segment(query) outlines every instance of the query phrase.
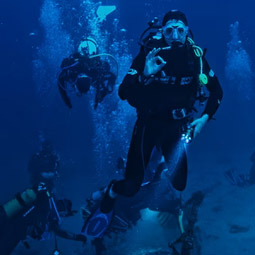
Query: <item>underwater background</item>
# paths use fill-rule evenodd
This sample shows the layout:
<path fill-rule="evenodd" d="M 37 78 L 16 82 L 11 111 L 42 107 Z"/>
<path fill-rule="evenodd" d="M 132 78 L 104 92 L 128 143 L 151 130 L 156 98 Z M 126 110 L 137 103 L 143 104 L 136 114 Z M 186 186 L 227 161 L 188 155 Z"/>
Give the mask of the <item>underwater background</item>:
<path fill-rule="evenodd" d="M 1 83 L 0 104 L 1 117 L 0 132 L 0 191 L 0 204 L 4 203 L 18 192 L 29 186 L 27 164 L 30 157 L 38 149 L 40 136 L 44 136 L 52 142 L 61 159 L 61 175 L 57 184 L 57 195 L 70 198 L 73 202 L 73 207 L 79 209 L 85 202 L 90 193 L 108 183 L 116 174 L 116 159 L 120 156 L 125 157 L 131 136 L 135 115 L 134 109 L 118 98 L 117 87 L 94 112 L 93 105 L 93 92 L 81 98 L 72 98 L 74 105 L 72 110 L 67 109 L 60 97 L 57 87 L 57 75 L 62 60 L 75 50 L 83 36 L 92 36 L 98 43 L 100 51 L 112 54 L 119 63 L 118 85 L 126 74 L 133 59 L 139 51 L 138 41 L 141 34 L 147 27 L 147 23 L 156 16 L 161 20 L 168 10 L 179 9 L 186 14 L 196 42 L 200 47 L 208 49 L 206 57 L 219 79 L 224 91 L 223 101 L 216 115 L 216 120 L 210 122 L 189 148 L 189 172 L 188 185 L 183 195 L 187 200 L 194 191 L 202 190 L 206 193 L 205 199 L 199 211 L 197 224 L 200 229 L 201 255 L 222 254 L 226 255 L 255 254 L 255 185 L 247 187 L 239 187 L 231 184 L 224 175 L 225 170 L 234 169 L 241 174 L 249 173 L 251 166 L 250 156 L 255 150 L 255 79 L 254 75 L 255 55 L 255 23 L 254 13 L 255 3 L 251 0 L 220 1 L 184 0 L 107 0 L 98 1 L 92 0 L 25 0 L 0 0 L 0 79 Z M 176 237 L 174 231 L 163 229 L 158 223 L 154 214 L 144 213 L 144 218 L 132 229 L 113 240 L 109 240 L 108 254 L 152 254 L 152 250 L 167 251 L 167 243 Z M 89 243 L 83 247 L 80 243 L 59 239 L 59 247 L 63 255 L 72 254 L 95 254 Z M 54 247 L 54 240 L 43 242 L 32 241 L 32 249 L 27 251 L 23 246 L 17 248 L 12 254 L 50 254 Z M 116 10 L 101 21 L 94 15 L 99 5 L 116 5 Z M 79 232 L 83 223 L 81 216 L 77 215 L 63 223 L 65 227 L 75 232 Z"/>

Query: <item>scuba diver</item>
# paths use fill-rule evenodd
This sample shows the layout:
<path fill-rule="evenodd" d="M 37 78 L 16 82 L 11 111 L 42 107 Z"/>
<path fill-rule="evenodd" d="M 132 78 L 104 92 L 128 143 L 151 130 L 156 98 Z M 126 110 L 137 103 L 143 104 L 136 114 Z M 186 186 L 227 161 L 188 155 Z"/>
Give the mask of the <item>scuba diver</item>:
<path fill-rule="evenodd" d="M 104 97 L 111 93 L 114 88 L 117 75 L 116 75 L 111 72 L 111 68 L 108 62 L 101 60 L 101 56 L 111 57 L 117 65 L 118 70 L 118 65 L 115 59 L 112 55 L 103 53 L 98 55 L 97 50 L 97 45 L 96 41 L 92 38 L 88 37 L 81 42 L 78 48 L 78 52 L 72 54 L 67 58 L 62 61 L 61 67 L 61 71 L 58 77 L 58 86 L 61 96 L 65 103 L 69 108 L 73 108 L 69 96 L 68 97 L 69 92 L 74 92 L 77 96 L 81 96 L 89 91 L 90 87 L 95 87 L 95 92 L 94 109 L 96 109 L 99 103 L 103 101 Z"/>
<path fill-rule="evenodd" d="M 115 200 L 118 195 L 133 197 L 140 189 L 144 179 L 144 174 L 150 159 L 152 150 L 156 146 L 160 149 L 171 174 L 171 185 L 178 191 L 184 191 L 187 181 L 187 167 L 186 144 L 182 139 L 182 135 L 188 126 L 194 139 L 208 121 L 212 119 L 222 100 L 223 94 L 219 81 L 207 62 L 201 48 L 196 45 L 192 39 L 188 37 L 190 31 L 186 17 L 181 11 L 173 10 L 164 15 L 162 26 L 157 27 L 157 31 L 143 40 L 140 52 L 134 60 L 128 73 L 119 87 L 119 95 L 122 100 L 127 100 L 130 105 L 137 109 L 137 120 L 134 129 L 127 158 L 125 178 L 119 181 L 113 181 L 109 184 L 99 207 L 92 219 L 105 217 L 109 223 L 113 213 Z M 195 109 L 194 105 L 197 100 L 202 101 L 207 100 L 202 114 L 199 118 L 193 119 Z M 205 98 L 204 90 L 209 94 Z"/>
<path fill-rule="evenodd" d="M 42 241 L 55 236 L 55 248 L 52 254 L 58 254 L 57 240 L 56 236 L 71 240 L 86 242 L 86 236 L 79 234 L 75 234 L 62 229 L 60 225 L 63 217 L 73 216 L 78 211 L 72 210 L 72 202 L 67 199 L 56 199 L 53 192 L 55 179 L 58 175 L 57 171 L 59 171 L 59 158 L 52 148 L 51 143 L 47 140 L 43 140 L 40 151 L 32 156 L 28 165 L 28 170 L 30 177 L 30 181 L 31 187 L 20 193 L 17 193 L 15 197 L 0 207 L 0 246 L 1 254 L 6 255 L 10 254 L 21 241 L 27 249 L 31 248 L 26 240 L 28 237 Z"/>

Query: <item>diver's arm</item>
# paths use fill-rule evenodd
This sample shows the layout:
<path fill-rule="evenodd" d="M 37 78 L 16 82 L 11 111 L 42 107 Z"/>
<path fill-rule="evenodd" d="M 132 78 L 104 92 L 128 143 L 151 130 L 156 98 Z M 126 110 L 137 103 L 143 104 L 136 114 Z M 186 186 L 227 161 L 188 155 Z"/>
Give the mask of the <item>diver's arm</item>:
<path fill-rule="evenodd" d="M 134 60 L 130 68 L 130 69 L 119 87 L 119 92 L 118 90 L 119 95 L 122 100 L 126 100 L 130 103 L 129 104 L 135 107 L 137 107 L 142 96 L 144 85 L 140 78 L 143 73 L 144 69 L 145 61 L 146 55 L 145 57 L 145 53 L 142 48 L 140 52 Z"/>
<path fill-rule="evenodd" d="M 111 93 L 113 90 L 116 83 L 116 78 L 117 80 L 116 73 L 115 75 L 112 71 L 111 73 L 111 68 L 108 62 L 102 61 L 101 64 L 101 69 L 98 69 L 99 72 L 97 76 L 101 78 L 98 79 L 98 87 L 104 89 L 102 90 L 106 90 L 109 93 Z"/>
<path fill-rule="evenodd" d="M 204 70 L 203 70 L 206 75 L 208 79 L 208 83 L 206 85 L 202 85 L 202 86 L 206 86 L 209 92 L 209 96 L 204 110 L 201 117 L 194 120 L 190 125 L 194 128 L 194 132 L 193 137 L 195 138 L 201 131 L 208 121 L 208 120 L 212 119 L 213 116 L 217 110 L 221 102 L 223 96 L 223 92 L 220 84 L 217 77 L 216 77 L 214 73 L 210 68 L 206 60 L 204 58 L 203 60 Z"/>
<path fill-rule="evenodd" d="M 103 62 L 105 63 L 102 63 L 102 69 L 101 76 L 99 74 L 98 77 L 101 77 L 100 79 L 95 81 L 92 85 L 96 88 L 96 92 L 94 105 L 94 109 L 97 109 L 98 104 L 102 102 L 105 97 L 106 96 L 111 93 L 113 92 L 117 76 L 111 72 L 109 64 L 107 62 Z"/>
<path fill-rule="evenodd" d="M 86 240 L 87 240 L 85 236 L 81 234 L 76 234 L 62 229 L 58 226 L 54 228 L 54 231 L 56 235 L 60 237 L 65 239 L 77 241 L 86 242 Z"/>
<path fill-rule="evenodd" d="M 101 65 L 101 71 L 100 69 L 97 71 L 101 72 L 96 76 L 100 77 L 97 81 L 97 85 L 94 86 L 98 89 L 100 89 L 108 92 L 107 93 L 107 94 L 111 93 L 113 90 L 116 83 L 116 76 L 111 70 L 110 66 L 108 62 L 102 62 Z"/>
<path fill-rule="evenodd" d="M 58 86 L 60 93 L 61 96 L 66 105 L 71 109 L 72 107 L 72 105 L 69 97 L 68 96 L 66 89 L 67 89 L 66 82 L 68 81 L 70 73 L 74 72 L 75 70 L 79 70 L 79 69 L 81 65 L 81 57 L 79 53 L 75 53 L 64 59 L 61 64 L 61 73 L 59 74 L 58 81 Z"/>
<path fill-rule="evenodd" d="M 223 97 L 223 91 L 221 86 L 217 77 L 209 66 L 206 60 L 204 58 L 204 64 L 205 74 L 206 74 L 208 78 L 208 82 L 206 86 L 206 87 L 209 92 L 209 96 L 206 105 L 205 109 L 202 115 L 207 114 L 209 118 L 210 119 L 211 119 L 217 110 L 220 104 Z"/>
<path fill-rule="evenodd" d="M 62 71 L 59 76 L 58 79 L 58 88 L 61 96 L 66 105 L 67 105 L 71 110 L 72 106 L 70 99 L 67 94 L 66 90 L 65 77 L 63 73 L 63 71 Z"/>

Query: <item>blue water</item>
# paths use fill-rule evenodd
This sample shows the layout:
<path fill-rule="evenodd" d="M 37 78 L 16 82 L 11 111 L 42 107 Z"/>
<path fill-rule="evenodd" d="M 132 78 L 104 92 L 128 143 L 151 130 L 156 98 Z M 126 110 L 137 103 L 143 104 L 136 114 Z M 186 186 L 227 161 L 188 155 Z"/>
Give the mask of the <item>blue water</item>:
<path fill-rule="evenodd" d="M 96 24 L 94 12 L 99 5 L 99 1 L 87 0 L 42 0 L 38 1 L 0 0 L 0 80 L 1 84 L 0 103 L 0 167 L 1 171 L 0 186 L 0 203 L 4 202 L 29 185 L 26 167 L 30 156 L 39 148 L 39 134 L 43 134 L 52 141 L 56 150 L 61 156 L 62 169 L 58 189 L 60 194 L 72 198 L 76 207 L 81 206 L 92 191 L 105 184 L 115 176 L 115 158 L 126 155 L 135 116 L 134 110 L 125 103 L 119 101 L 116 89 L 95 112 L 92 107 L 94 92 L 82 98 L 72 98 L 74 105 L 72 111 L 66 108 L 57 92 L 56 79 L 62 59 L 70 54 L 77 46 L 81 36 L 93 35 L 102 51 L 114 55 L 119 63 L 120 71 L 118 81 L 118 85 L 127 71 L 132 60 L 138 52 L 139 48 L 137 42 L 141 33 L 147 26 L 147 22 L 155 16 L 162 18 L 166 10 L 179 9 L 186 13 L 197 44 L 207 49 L 207 59 L 220 81 L 224 91 L 224 100 L 216 115 L 216 121 L 210 122 L 189 149 L 190 179 L 189 189 L 194 191 L 194 182 L 199 189 L 199 177 L 203 178 L 202 189 L 215 183 L 224 182 L 222 172 L 233 166 L 243 172 L 248 172 L 250 166 L 249 157 L 255 149 L 255 121 L 254 117 L 255 103 L 255 79 L 254 75 L 255 51 L 253 43 L 255 39 L 254 14 L 255 3 L 250 0 L 237 1 L 203 0 L 141 0 L 137 1 L 109 0 L 100 1 L 105 5 L 116 5 L 117 10 L 109 15 L 102 24 Z M 238 254 L 226 250 L 223 254 Z M 206 252 L 205 255 L 215 254 Z"/>

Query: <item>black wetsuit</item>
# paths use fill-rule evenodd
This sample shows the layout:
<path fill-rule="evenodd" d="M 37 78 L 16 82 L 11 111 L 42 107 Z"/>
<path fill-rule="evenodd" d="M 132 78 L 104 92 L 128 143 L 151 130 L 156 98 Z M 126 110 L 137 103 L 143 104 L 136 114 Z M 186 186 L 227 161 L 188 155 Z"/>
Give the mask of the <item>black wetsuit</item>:
<path fill-rule="evenodd" d="M 168 63 L 156 75 L 147 81 L 143 79 L 142 74 L 144 70 L 145 63 L 145 59 L 148 53 L 142 48 L 140 52 L 133 62 L 131 68 L 119 88 L 119 95 L 122 100 L 127 100 L 129 104 L 137 109 L 137 120 L 134 128 L 131 142 L 128 154 L 125 179 L 117 182 L 113 186 L 113 191 L 121 195 L 128 196 L 132 196 L 139 190 L 144 178 L 144 172 L 149 162 L 152 150 L 154 146 L 160 148 L 170 171 L 173 172 L 172 177 L 172 183 L 175 189 L 182 191 L 185 189 L 187 180 L 187 159 L 184 144 L 179 142 L 181 137 L 182 128 L 189 120 L 189 115 L 192 111 L 196 99 L 199 86 L 198 77 L 200 70 L 200 65 L 199 58 L 195 56 L 194 51 L 188 43 L 185 47 L 173 47 L 169 50 L 161 50 L 158 54 Z M 203 72 L 208 76 L 208 83 L 206 87 L 209 92 L 209 96 L 203 114 L 208 114 L 211 120 L 221 101 L 223 93 L 218 80 L 209 66 L 204 57 L 203 59 Z M 177 120 L 172 113 L 178 109 L 184 109 L 188 115 Z M 167 46 L 165 42 L 162 40 L 155 41 L 153 47 L 158 48 Z M 102 203 L 102 211 L 106 203 Z"/>
<path fill-rule="evenodd" d="M 67 92 L 71 89 L 68 86 L 68 82 L 73 90 L 74 88 L 78 94 L 86 94 L 91 86 L 95 87 L 96 91 L 95 101 L 94 108 L 97 108 L 98 104 L 103 100 L 106 95 L 112 92 L 115 84 L 116 77 L 110 70 L 110 66 L 107 62 L 103 61 L 98 57 L 93 57 L 91 58 L 86 55 L 82 55 L 78 53 L 75 53 L 64 59 L 61 65 L 61 71 L 58 78 L 58 86 L 61 96 L 65 103 L 69 108 L 73 108 L 71 102 Z"/>

